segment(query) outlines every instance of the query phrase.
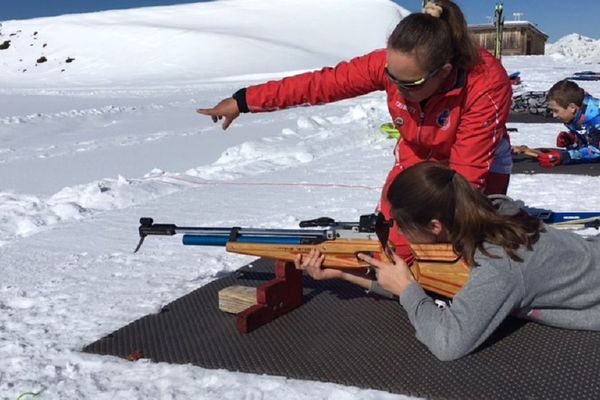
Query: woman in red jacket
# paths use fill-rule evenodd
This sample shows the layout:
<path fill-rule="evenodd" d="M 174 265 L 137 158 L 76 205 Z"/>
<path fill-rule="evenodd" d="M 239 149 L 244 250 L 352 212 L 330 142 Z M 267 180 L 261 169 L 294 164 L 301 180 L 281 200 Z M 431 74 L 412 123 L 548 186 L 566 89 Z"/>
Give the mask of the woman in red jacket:
<path fill-rule="evenodd" d="M 378 209 L 390 218 L 389 205 L 385 196 L 388 186 L 399 172 L 412 165 L 427 160 L 446 164 L 462 175 L 473 185 L 487 194 L 506 193 L 512 164 L 510 144 L 505 125 L 510 108 L 512 93 L 511 85 L 503 66 L 488 52 L 475 46 L 468 33 L 466 21 L 459 7 L 450 0 L 438 0 L 427 4 L 422 13 L 414 13 L 404 18 L 396 27 L 388 40 L 387 47 L 322 70 L 302 74 L 241 89 L 230 98 L 223 100 L 213 108 L 196 110 L 201 114 L 211 116 L 214 122 L 224 118 L 223 129 L 227 129 L 231 122 L 243 112 L 259 112 L 272 111 L 305 104 L 316 105 L 358 96 L 379 90 L 386 90 L 388 107 L 394 124 L 403 133 L 394 150 L 395 162 L 386 179 Z M 404 239 L 392 228 L 389 236 L 399 255 L 410 259 L 410 253 Z"/>

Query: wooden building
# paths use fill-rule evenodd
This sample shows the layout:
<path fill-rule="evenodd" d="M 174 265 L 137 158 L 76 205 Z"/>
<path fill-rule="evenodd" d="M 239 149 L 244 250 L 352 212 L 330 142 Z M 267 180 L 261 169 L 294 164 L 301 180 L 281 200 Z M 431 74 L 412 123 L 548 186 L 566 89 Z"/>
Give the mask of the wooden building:
<path fill-rule="evenodd" d="M 502 54 L 507 56 L 516 55 L 543 55 L 545 51 L 545 46 L 548 36 L 531 23 L 527 21 L 506 21 L 504 24 L 503 41 L 503 47 Z M 484 24 L 480 25 L 470 25 L 469 30 L 477 43 L 494 54 L 494 50 L 496 37 L 496 30 L 494 24 Z"/>

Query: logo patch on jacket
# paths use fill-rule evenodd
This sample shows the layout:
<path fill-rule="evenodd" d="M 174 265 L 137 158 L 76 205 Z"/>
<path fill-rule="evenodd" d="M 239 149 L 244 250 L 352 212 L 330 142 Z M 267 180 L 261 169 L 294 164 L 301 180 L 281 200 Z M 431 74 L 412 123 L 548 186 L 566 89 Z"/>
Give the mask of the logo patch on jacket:
<path fill-rule="evenodd" d="M 397 126 L 403 126 L 404 124 L 404 119 L 402 117 L 398 117 L 394 119 L 394 124 Z"/>
<path fill-rule="evenodd" d="M 412 114 L 414 114 L 416 113 L 416 109 L 412 106 L 406 104 L 399 101 L 396 101 L 395 104 L 396 107 L 401 110 L 407 111 Z"/>
<path fill-rule="evenodd" d="M 449 125 L 450 117 L 449 119 L 450 113 L 449 109 L 445 109 L 439 114 L 438 115 L 436 121 L 438 126 L 443 129 L 448 129 Z"/>

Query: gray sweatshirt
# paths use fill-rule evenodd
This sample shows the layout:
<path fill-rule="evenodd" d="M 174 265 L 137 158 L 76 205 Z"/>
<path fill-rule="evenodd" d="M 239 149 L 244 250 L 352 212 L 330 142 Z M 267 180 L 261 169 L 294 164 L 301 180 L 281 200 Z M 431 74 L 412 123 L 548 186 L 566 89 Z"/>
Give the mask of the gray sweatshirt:
<path fill-rule="evenodd" d="M 573 329 L 600 330 L 600 240 L 583 238 L 575 233 L 546 227 L 546 232 L 542 232 L 532 251 L 522 248 L 517 251 L 523 262 L 517 262 L 509 258 L 501 247 L 489 245 L 485 249 L 501 258 L 491 258 L 477 251 L 474 257 L 479 266 L 472 268 L 468 279 L 463 288 L 446 308 L 439 308 L 417 283 L 408 286 L 400 297 L 400 301 L 416 331 L 416 337 L 429 348 L 436 357 L 444 361 L 457 359 L 471 352 L 486 340 L 506 317 L 511 314 L 551 326 Z"/>

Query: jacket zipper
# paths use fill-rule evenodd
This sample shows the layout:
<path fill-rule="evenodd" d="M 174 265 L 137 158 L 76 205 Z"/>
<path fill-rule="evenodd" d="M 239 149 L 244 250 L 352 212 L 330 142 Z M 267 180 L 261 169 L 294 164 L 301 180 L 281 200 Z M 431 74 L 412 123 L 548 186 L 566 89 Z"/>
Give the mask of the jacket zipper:
<path fill-rule="evenodd" d="M 421 106 L 422 105 L 418 104 L 419 110 L 419 119 L 417 133 L 417 142 L 420 146 L 422 145 L 421 138 L 421 133 L 424 122 L 425 116 L 425 112 Z M 430 148 L 425 160 L 429 160 L 431 156 L 432 152 L 432 149 Z"/>

